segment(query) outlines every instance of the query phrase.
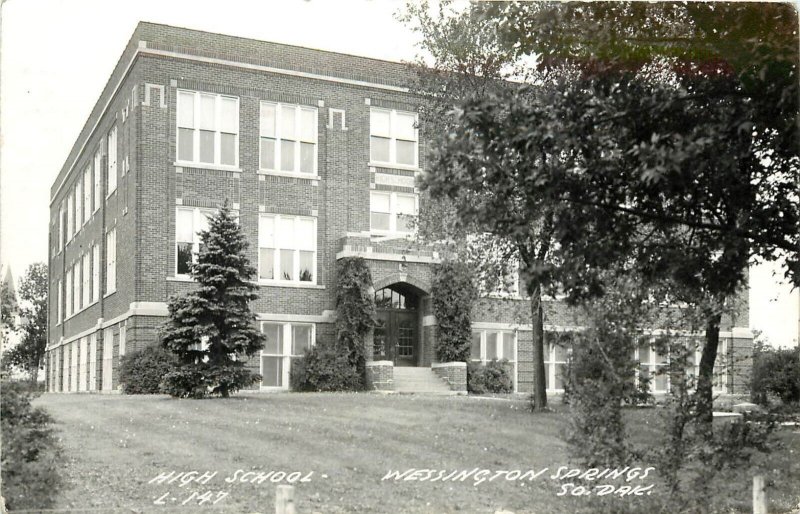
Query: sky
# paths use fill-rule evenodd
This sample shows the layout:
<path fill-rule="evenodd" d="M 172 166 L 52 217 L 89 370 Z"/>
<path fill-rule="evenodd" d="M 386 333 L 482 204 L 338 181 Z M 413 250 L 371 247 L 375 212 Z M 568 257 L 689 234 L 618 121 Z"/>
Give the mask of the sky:
<path fill-rule="evenodd" d="M 392 16 L 404 7 L 404 2 L 385 0 L 293 0 L 269 1 L 142 0 L 130 1 L 85 0 L 5 0 L 2 11 L 0 82 L 0 263 L 11 266 L 17 282 L 30 263 L 47 260 L 49 189 L 138 22 L 147 21 L 396 61 L 413 60 L 417 54 L 416 35 Z M 774 276 L 775 266 L 753 268 L 751 275 L 751 328 L 762 331 L 772 345 L 797 344 L 800 295 L 786 286 L 779 286 Z"/>

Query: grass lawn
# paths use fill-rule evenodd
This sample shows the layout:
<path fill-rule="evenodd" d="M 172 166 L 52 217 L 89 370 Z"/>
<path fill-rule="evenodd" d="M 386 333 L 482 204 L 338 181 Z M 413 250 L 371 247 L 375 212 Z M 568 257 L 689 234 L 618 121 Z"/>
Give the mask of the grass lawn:
<path fill-rule="evenodd" d="M 57 509 L 138 512 L 194 512 L 201 510 L 235 512 L 274 512 L 275 483 L 228 483 L 225 479 L 254 470 L 263 473 L 274 471 L 312 473 L 307 483 L 295 483 L 297 514 L 317 512 L 493 512 L 503 509 L 517 513 L 634 512 L 650 509 L 647 502 L 665 494 L 655 472 L 643 479 L 598 480 L 591 484 L 652 485 L 651 496 L 558 496 L 567 481 L 552 478 L 560 466 L 571 466 L 563 438 L 568 421 L 564 411 L 531 415 L 525 402 L 457 397 L 382 396 L 375 394 L 284 394 L 240 395 L 227 400 L 177 400 L 162 396 L 43 395 L 34 402 L 53 414 L 65 453 L 66 488 L 57 499 Z M 773 483 L 769 493 L 774 512 L 786 512 L 800 500 L 800 433 L 783 430 L 779 436 L 785 447 L 756 463 Z M 405 471 L 411 468 L 456 471 L 476 469 L 545 472 L 534 479 L 507 480 L 504 475 L 477 485 L 473 477 L 462 481 L 381 480 L 391 470 Z M 717 507 L 698 506 L 698 512 L 717 510 L 747 512 L 750 508 L 753 469 L 747 468 L 721 483 L 713 499 Z M 640 443 L 654 441 L 658 434 L 658 412 L 654 409 L 626 411 L 634 439 Z M 149 483 L 155 476 L 171 472 L 218 472 L 206 483 Z M 199 494 L 218 503 L 199 506 Z"/>

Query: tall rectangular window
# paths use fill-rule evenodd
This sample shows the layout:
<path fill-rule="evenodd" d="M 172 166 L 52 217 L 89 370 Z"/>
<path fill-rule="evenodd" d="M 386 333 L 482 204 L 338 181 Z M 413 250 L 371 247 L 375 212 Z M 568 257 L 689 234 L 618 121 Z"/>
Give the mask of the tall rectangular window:
<path fill-rule="evenodd" d="M 89 305 L 91 301 L 91 272 L 90 268 L 91 260 L 91 252 L 86 251 L 82 258 L 82 305 L 85 307 Z"/>
<path fill-rule="evenodd" d="M 202 246 L 199 234 L 202 231 L 208 230 L 208 219 L 215 214 L 213 210 L 181 207 L 176 209 L 176 275 L 189 275 L 191 271 L 191 265 L 196 262 Z"/>
<path fill-rule="evenodd" d="M 83 223 L 82 217 L 83 213 L 82 206 L 82 192 L 81 181 L 79 177 L 75 184 L 74 192 L 75 202 L 75 233 L 79 232 Z"/>
<path fill-rule="evenodd" d="M 75 231 L 74 224 L 74 193 L 71 189 L 68 193 L 67 202 L 67 242 L 71 240 L 73 236 Z"/>
<path fill-rule="evenodd" d="M 551 391 L 563 391 L 566 377 L 568 358 L 568 348 L 560 344 L 551 342 L 545 349 L 545 374 L 546 390 Z"/>
<path fill-rule="evenodd" d="M 177 160 L 182 162 L 212 164 L 238 167 L 239 101 L 238 97 L 179 90 L 177 102 Z"/>
<path fill-rule="evenodd" d="M 88 337 L 82 337 L 79 341 L 79 372 L 78 391 L 86 391 L 88 380 Z"/>
<path fill-rule="evenodd" d="M 117 184 L 117 127 L 115 126 L 109 131 L 107 139 L 108 144 L 107 175 L 107 191 L 106 195 L 107 197 L 116 190 Z"/>
<path fill-rule="evenodd" d="M 312 175 L 317 175 L 317 158 L 318 112 L 317 108 L 269 102 L 260 102 L 260 169 L 274 171 Z"/>
<path fill-rule="evenodd" d="M 289 389 L 289 378 L 292 362 L 296 359 L 303 356 L 306 349 L 314 345 L 314 324 L 262 322 L 261 329 L 267 338 L 261 353 L 261 362 L 262 388 L 272 388 Z"/>
<path fill-rule="evenodd" d="M 515 389 L 517 382 L 517 341 L 514 333 L 510 331 L 494 330 L 473 330 L 472 335 L 470 354 L 470 359 L 484 363 L 494 360 L 505 360 L 509 362 L 509 371 L 511 374 Z"/>
<path fill-rule="evenodd" d="M 666 367 L 668 362 L 668 356 L 657 352 L 655 347 L 651 346 L 649 342 L 645 342 L 638 347 L 636 351 L 636 358 L 639 362 L 638 376 L 640 380 L 649 380 L 650 391 L 654 393 L 665 393 L 668 389 L 668 379 L 666 371 Z"/>
<path fill-rule="evenodd" d="M 73 296 L 74 312 L 78 312 L 82 309 L 81 300 L 81 262 L 79 258 L 73 266 Z"/>
<path fill-rule="evenodd" d="M 58 279 L 56 287 L 57 287 L 57 323 L 61 323 L 63 320 L 63 300 L 62 279 Z"/>
<path fill-rule="evenodd" d="M 83 180 L 83 211 L 84 224 L 88 222 L 93 212 L 92 205 L 92 168 L 90 164 L 84 169 Z"/>
<path fill-rule="evenodd" d="M 88 367 L 89 381 L 89 385 L 88 389 L 94 392 L 97 388 L 96 371 L 97 373 L 97 336 L 95 332 L 89 336 L 89 362 Z"/>
<path fill-rule="evenodd" d="M 73 297 L 72 290 L 73 286 L 72 275 L 72 269 L 68 268 L 66 272 L 65 286 L 65 315 L 68 319 L 72 314 L 72 303 Z"/>
<path fill-rule="evenodd" d="M 92 250 L 92 292 L 91 301 L 94 302 L 99 300 L 100 276 L 100 247 L 97 245 L 93 245 Z"/>
<path fill-rule="evenodd" d="M 103 149 L 102 151 L 102 144 L 97 150 L 94 155 L 93 176 L 93 195 L 94 201 L 93 205 L 95 213 L 99 209 L 102 202 L 101 191 L 102 175 L 103 177 L 102 168 L 102 161 Z"/>
<path fill-rule="evenodd" d="M 113 229 L 106 233 L 106 294 L 116 291 L 116 257 L 117 253 L 116 242 L 116 229 Z"/>
<path fill-rule="evenodd" d="M 415 113 L 379 108 L 370 108 L 370 161 L 378 164 L 397 165 L 411 167 L 416 167 L 418 163 L 418 142 L 417 117 Z"/>
<path fill-rule="evenodd" d="M 78 369 L 79 347 L 79 341 L 77 340 L 69 344 L 71 349 L 70 362 L 70 392 L 76 392 L 78 389 Z"/>
<path fill-rule="evenodd" d="M 290 282 L 315 283 L 316 279 L 316 219 L 311 217 L 290 216 L 271 214 L 260 215 L 259 224 L 259 279 L 264 280 L 274 280 Z"/>
<path fill-rule="evenodd" d="M 65 213 L 64 200 L 60 204 L 58 217 L 58 221 L 59 233 L 58 238 L 59 250 L 63 249 L 65 242 Z"/>
<path fill-rule="evenodd" d="M 393 192 L 370 192 L 370 230 L 379 233 L 392 233 L 409 234 L 413 233 L 418 209 L 418 195 Z"/>

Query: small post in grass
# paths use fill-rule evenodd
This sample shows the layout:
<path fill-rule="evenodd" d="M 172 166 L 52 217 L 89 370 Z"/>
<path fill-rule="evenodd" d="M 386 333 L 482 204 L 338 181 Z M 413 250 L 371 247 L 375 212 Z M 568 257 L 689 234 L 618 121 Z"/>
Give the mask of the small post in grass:
<path fill-rule="evenodd" d="M 275 514 L 296 514 L 294 499 L 294 486 L 290 485 L 277 485 L 276 497 Z"/>
<path fill-rule="evenodd" d="M 765 480 L 763 475 L 757 475 L 753 477 L 753 514 L 767 514 L 767 501 Z"/>

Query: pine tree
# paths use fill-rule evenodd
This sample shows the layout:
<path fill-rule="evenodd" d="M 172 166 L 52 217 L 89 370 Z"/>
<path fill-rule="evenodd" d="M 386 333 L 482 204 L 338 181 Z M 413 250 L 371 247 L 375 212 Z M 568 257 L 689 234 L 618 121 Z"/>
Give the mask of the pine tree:
<path fill-rule="evenodd" d="M 163 384 L 165 391 L 174 396 L 183 397 L 203 397 L 210 394 L 228 397 L 230 393 L 259 381 L 261 377 L 245 368 L 240 358 L 253 355 L 263 347 L 265 336 L 256 328 L 254 315 L 248 304 L 257 298 L 256 287 L 251 281 L 256 272 L 246 256 L 248 242 L 226 201 L 224 206 L 210 219 L 208 231 L 200 231 L 201 245 L 197 263 L 191 265 L 191 275 L 200 287 L 185 295 L 171 298 L 169 304 L 170 317 L 162 330 L 162 344 L 176 354 L 180 363 L 179 368 L 165 376 Z"/>

